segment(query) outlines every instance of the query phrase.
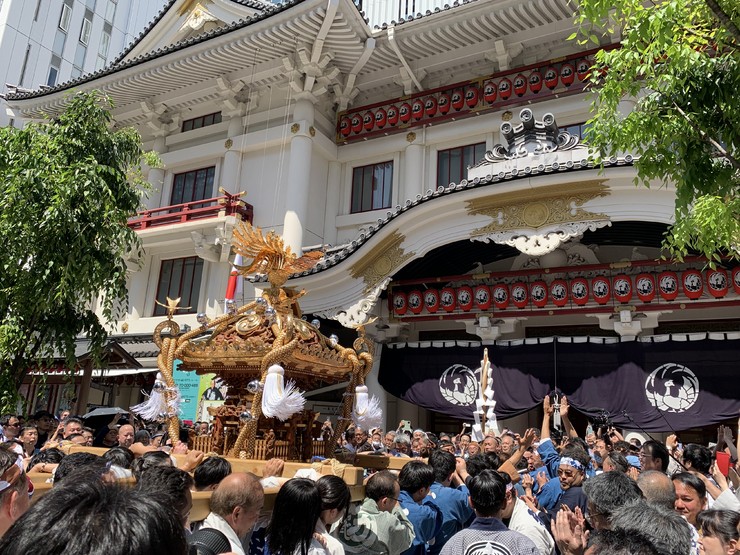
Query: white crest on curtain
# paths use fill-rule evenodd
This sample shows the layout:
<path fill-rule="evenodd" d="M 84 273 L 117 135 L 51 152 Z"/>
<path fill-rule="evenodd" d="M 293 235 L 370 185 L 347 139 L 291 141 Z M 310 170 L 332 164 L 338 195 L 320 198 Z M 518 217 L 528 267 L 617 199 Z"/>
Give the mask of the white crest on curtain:
<path fill-rule="evenodd" d="M 275 417 L 282 421 L 286 420 L 296 413 L 303 409 L 305 402 L 302 392 L 297 389 L 294 381 L 284 382 L 284 370 L 282 366 L 276 364 L 271 366 L 268 370 L 267 376 L 265 380 L 262 398 L 262 411 L 265 416 L 270 417 Z"/>
<path fill-rule="evenodd" d="M 355 388 L 355 400 L 352 415 L 352 419 L 357 425 L 366 430 L 381 426 L 382 422 L 382 411 L 379 400 L 374 396 L 370 397 L 366 386 L 362 385 Z"/>

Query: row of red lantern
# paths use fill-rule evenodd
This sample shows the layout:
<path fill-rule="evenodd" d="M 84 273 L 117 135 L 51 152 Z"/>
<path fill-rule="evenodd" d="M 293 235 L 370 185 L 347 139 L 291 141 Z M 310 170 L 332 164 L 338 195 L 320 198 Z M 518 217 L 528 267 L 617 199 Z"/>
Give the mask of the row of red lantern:
<path fill-rule="evenodd" d="M 551 65 L 542 72 L 537 68 L 527 75 L 520 73 L 513 78 L 505 77 L 499 80 L 487 80 L 481 88 L 474 83 L 462 89 L 425 98 L 418 98 L 413 101 L 367 111 L 363 114 L 358 113 L 340 118 L 339 130 L 343 137 L 351 135 L 383 128 L 387 125 L 394 127 L 399 124 L 407 124 L 413 120 L 418 121 L 422 119 L 447 114 L 450 110 L 459 111 L 465 107 L 472 108 L 478 105 L 482 96 L 484 102 L 490 105 L 498 99 L 506 101 L 514 94 L 520 98 L 529 90 L 537 95 L 544 86 L 551 90 L 556 89 L 559 80 L 564 86 L 569 87 L 575 82 L 576 76 L 581 81 L 585 80 L 589 74 L 590 64 L 586 59 L 578 59 L 575 64 L 563 63 L 559 69 Z"/>
<path fill-rule="evenodd" d="M 710 295 L 716 298 L 723 298 L 729 291 L 730 280 L 727 271 L 723 269 L 707 270 L 704 277 L 700 271 L 691 269 L 681 272 L 681 277 L 675 271 L 664 271 L 658 275 L 643 273 L 633 276 L 622 274 L 613 277 L 599 276 L 589 279 L 580 277 L 569 280 L 555 279 L 549 285 L 542 280 L 509 284 L 501 283 L 493 285 L 462 286 L 457 288 L 445 287 L 441 289 L 413 290 L 408 292 L 398 291 L 393 294 L 393 309 L 396 315 L 419 314 L 425 310 L 430 313 L 449 312 L 456 310 L 468 311 L 474 309 L 489 310 L 492 306 L 499 310 L 506 310 L 511 304 L 516 308 L 526 308 L 530 303 L 536 308 L 543 308 L 550 303 L 556 307 L 564 307 L 570 302 L 578 306 L 586 305 L 590 299 L 602 306 L 613 300 L 619 303 L 629 303 L 635 295 L 643 303 L 650 303 L 658 295 L 665 301 L 675 301 L 681 288 L 685 297 L 691 300 L 699 299 L 704 293 L 705 284 Z M 732 284 L 735 292 L 740 295 L 740 266 L 732 271 Z"/>

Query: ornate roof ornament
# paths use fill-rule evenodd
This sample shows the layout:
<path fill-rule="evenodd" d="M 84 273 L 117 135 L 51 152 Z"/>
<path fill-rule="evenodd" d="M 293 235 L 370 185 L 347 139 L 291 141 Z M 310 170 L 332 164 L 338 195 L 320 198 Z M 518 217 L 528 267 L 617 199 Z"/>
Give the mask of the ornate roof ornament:
<path fill-rule="evenodd" d="M 525 157 L 531 155 L 545 154 L 558 150 L 571 150 L 579 144 L 579 138 L 559 129 L 552 113 L 546 113 L 541 121 L 536 120 L 531 109 L 525 108 L 520 111 L 520 123 L 515 125 L 508 121 L 502 123 L 500 128 L 503 138 L 507 140 L 507 145 L 498 144 L 485 154 L 485 161 L 492 163 Z"/>

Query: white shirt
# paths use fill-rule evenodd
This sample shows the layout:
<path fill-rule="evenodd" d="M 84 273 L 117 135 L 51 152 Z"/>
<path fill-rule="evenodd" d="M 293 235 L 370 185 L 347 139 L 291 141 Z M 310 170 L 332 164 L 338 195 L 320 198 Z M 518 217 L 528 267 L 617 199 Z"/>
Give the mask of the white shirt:
<path fill-rule="evenodd" d="M 325 551 L 329 555 L 345 555 L 344 547 L 338 539 L 330 535 L 323 522 L 319 519 L 316 525 L 315 531 L 323 537 L 326 543 Z"/>
<path fill-rule="evenodd" d="M 555 543 L 553 538 L 547 530 L 545 526 L 523 501 L 517 498 L 508 527 L 512 530 L 516 531 L 524 535 L 532 541 L 541 555 L 553 555 L 555 552 Z"/>
<path fill-rule="evenodd" d="M 245 550 L 240 539 L 236 533 L 226 520 L 220 516 L 212 512 L 211 511 L 198 529 L 207 528 L 215 529 L 221 531 L 229 541 L 231 550 L 238 555 L 246 555 Z"/>

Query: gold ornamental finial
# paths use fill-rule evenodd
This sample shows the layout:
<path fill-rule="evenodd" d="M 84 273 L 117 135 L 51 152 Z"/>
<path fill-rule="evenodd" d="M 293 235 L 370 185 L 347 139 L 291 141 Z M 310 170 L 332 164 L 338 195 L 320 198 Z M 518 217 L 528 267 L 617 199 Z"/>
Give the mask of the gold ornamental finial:
<path fill-rule="evenodd" d="M 186 310 L 192 307 L 180 307 L 179 304 L 181 296 L 174 300 L 166 296 L 167 305 L 155 300 L 155 303 L 167 309 L 167 317 L 171 320 L 177 310 Z"/>

